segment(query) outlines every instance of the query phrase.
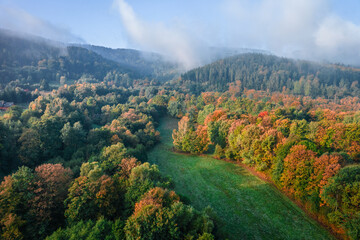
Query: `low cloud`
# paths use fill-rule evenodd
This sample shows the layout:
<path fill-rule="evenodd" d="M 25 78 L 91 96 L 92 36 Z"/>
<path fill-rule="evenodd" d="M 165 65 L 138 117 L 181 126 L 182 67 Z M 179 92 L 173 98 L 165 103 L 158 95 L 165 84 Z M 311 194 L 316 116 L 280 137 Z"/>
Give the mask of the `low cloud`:
<path fill-rule="evenodd" d="M 209 59 L 208 44 L 215 46 L 243 48 L 263 49 L 282 56 L 320 61 L 341 62 L 347 64 L 360 65 L 360 26 L 337 15 L 332 11 L 330 0 L 225 0 L 219 3 L 219 8 L 217 12 L 212 12 L 212 18 L 218 19 L 219 25 L 209 24 L 207 29 L 199 32 L 200 26 L 190 25 L 183 27 L 167 23 L 147 22 L 138 17 L 130 5 L 124 0 L 113 0 L 119 12 L 124 26 L 133 42 L 144 50 L 156 51 L 168 56 L 181 63 L 188 69 L 204 63 L 204 59 Z M 206 42 L 202 39 L 212 39 Z M 185 25 L 189 21 L 182 21 Z M 196 35 L 192 33 L 198 31 Z M 202 36 L 201 40 L 198 36 Z"/>
<path fill-rule="evenodd" d="M 360 65 L 360 26 L 348 21 L 346 21 L 336 16 L 330 16 L 325 18 L 319 28 L 316 32 L 315 37 L 315 43 L 318 48 L 318 55 L 323 56 L 324 59 L 328 59 L 331 61 L 338 61 L 347 63 Z"/>
<path fill-rule="evenodd" d="M 224 12 L 229 15 L 229 20 L 235 22 L 234 26 L 234 41 L 240 40 L 249 47 L 261 47 L 266 48 L 279 55 L 291 57 L 323 61 L 341 62 L 349 64 L 360 64 L 360 26 L 343 19 L 332 12 L 329 0 L 262 0 L 258 1 L 238 0 L 227 0 L 224 5 Z"/>
<path fill-rule="evenodd" d="M 0 6 L 0 27 L 18 32 L 41 36 L 41 37 L 66 43 L 84 43 L 84 40 L 78 37 L 73 34 L 67 29 L 58 27 L 46 21 L 40 19 L 21 9 L 17 8 L 13 8 L 2 6 Z"/>
<path fill-rule="evenodd" d="M 146 22 L 137 16 L 131 6 L 123 0 L 115 0 L 114 5 L 118 10 L 121 16 L 124 26 L 132 40 L 143 50 L 154 51 L 162 54 L 171 60 L 180 63 L 186 70 L 199 65 L 202 63 L 203 55 L 206 54 L 207 49 L 201 42 L 194 38 L 185 30 L 178 26 L 167 26 L 163 23 Z"/>

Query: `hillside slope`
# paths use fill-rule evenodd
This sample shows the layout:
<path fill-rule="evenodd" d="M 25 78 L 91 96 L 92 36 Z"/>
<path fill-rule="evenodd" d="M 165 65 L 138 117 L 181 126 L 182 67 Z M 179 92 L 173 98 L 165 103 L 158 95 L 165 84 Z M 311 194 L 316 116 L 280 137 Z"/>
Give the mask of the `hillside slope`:
<path fill-rule="evenodd" d="M 105 58 L 113 61 L 132 69 L 138 73 L 151 79 L 154 78 L 160 82 L 164 82 L 172 79 L 175 77 L 180 75 L 180 66 L 177 64 L 166 60 L 162 55 L 154 53 L 141 51 L 132 49 L 115 49 L 98 46 L 88 45 L 82 45 L 80 46 L 92 51 L 100 55 Z"/>
<path fill-rule="evenodd" d="M 360 69 L 338 65 L 328 65 L 315 63 L 307 61 L 302 61 L 255 53 L 247 53 L 227 58 L 199 68 L 184 73 L 178 83 L 181 86 L 185 86 L 194 92 L 198 93 L 202 91 L 223 91 L 228 90 L 230 86 L 236 87 L 242 90 L 243 88 L 270 91 L 270 92 L 287 90 L 291 93 L 314 97 L 321 96 L 329 98 L 352 96 L 358 96 L 360 92 L 358 87 L 358 82 L 360 79 Z"/>
<path fill-rule="evenodd" d="M 96 53 L 83 47 L 66 45 L 66 44 L 45 39 L 35 36 L 23 34 L 6 30 L 0 30 L 0 84 L 6 85 L 11 82 L 17 81 L 16 85 L 27 85 L 38 84 L 43 80 L 49 83 L 59 83 L 61 77 L 65 80 L 79 80 L 82 76 L 84 81 L 113 81 L 120 85 L 129 86 L 133 79 L 143 78 L 147 77 L 146 73 L 139 72 L 137 68 L 128 64 L 119 63 L 103 57 Z"/>

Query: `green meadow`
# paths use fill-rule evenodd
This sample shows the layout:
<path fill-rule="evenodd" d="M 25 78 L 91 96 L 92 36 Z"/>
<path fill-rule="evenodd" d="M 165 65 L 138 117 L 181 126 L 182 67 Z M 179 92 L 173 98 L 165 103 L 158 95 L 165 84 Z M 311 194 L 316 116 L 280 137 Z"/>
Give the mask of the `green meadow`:
<path fill-rule="evenodd" d="M 212 208 L 217 217 L 219 237 L 225 239 L 334 239 L 331 235 L 315 221 L 310 218 L 298 207 L 274 187 L 255 176 L 245 169 L 235 164 L 214 159 L 210 157 L 186 155 L 172 152 L 172 129 L 177 128 L 177 119 L 164 118 L 158 128 L 162 137 L 161 141 L 149 154 L 149 162 L 157 164 L 162 172 L 172 178 L 175 184 L 175 191 L 190 200 L 192 206 L 200 210 L 208 206 Z"/>

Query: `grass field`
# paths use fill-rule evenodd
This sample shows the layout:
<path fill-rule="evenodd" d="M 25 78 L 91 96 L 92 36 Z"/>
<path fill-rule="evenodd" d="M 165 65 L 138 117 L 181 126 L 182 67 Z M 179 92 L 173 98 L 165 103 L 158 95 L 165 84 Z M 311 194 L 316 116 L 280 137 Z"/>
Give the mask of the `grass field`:
<path fill-rule="evenodd" d="M 207 157 L 185 155 L 171 152 L 172 143 L 171 132 L 177 125 L 177 119 L 165 118 L 161 123 L 159 129 L 162 140 L 149 154 L 149 162 L 157 164 L 162 172 L 174 179 L 176 192 L 187 197 L 191 201 L 191 205 L 200 210 L 207 206 L 211 206 L 219 219 L 219 231 L 221 238 L 238 239 L 334 239 L 329 233 L 314 221 L 306 216 L 304 212 L 272 186 L 253 175 L 245 169 L 237 165 Z"/>

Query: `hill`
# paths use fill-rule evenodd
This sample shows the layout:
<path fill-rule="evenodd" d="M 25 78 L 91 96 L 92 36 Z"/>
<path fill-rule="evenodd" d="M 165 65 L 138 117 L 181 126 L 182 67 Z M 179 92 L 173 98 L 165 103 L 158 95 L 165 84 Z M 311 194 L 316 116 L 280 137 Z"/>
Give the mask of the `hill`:
<path fill-rule="evenodd" d="M 52 85 L 56 86 L 66 83 L 72 83 L 76 80 L 88 82 L 95 82 L 106 81 L 119 86 L 130 87 L 134 80 L 156 79 L 158 81 L 166 81 L 180 75 L 177 65 L 164 60 L 162 56 L 154 53 L 150 53 L 129 49 L 114 49 L 89 45 L 71 45 L 46 39 L 40 37 L 3 29 L 0 29 L 0 90 L 4 89 L 8 86 L 29 89 L 33 89 L 42 85 Z"/>
<path fill-rule="evenodd" d="M 332 65 L 322 64 L 306 61 L 296 60 L 257 53 L 246 53 L 239 55 L 227 58 L 187 72 L 183 74 L 177 84 L 190 90 L 195 93 L 199 93 L 203 91 L 224 91 L 229 89 L 229 87 L 238 88 L 239 90 L 248 89 L 262 90 L 273 92 L 286 90 L 290 93 L 314 97 L 320 96 L 328 98 L 339 98 L 349 96 L 359 96 L 358 82 L 360 78 L 360 74 L 359 69 L 340 65 Z"/>
<path fill-rule="evenodd" d="M 117 79 L 119 85 L 129 86 L 129 79 L 144 77 L 132 68 L 104 58 L 98 54 L 85 48 L 74 46 L 68 46 L 65 44 L 45 39 L 39 37 L 26 35 L 1 29 L 0 34 L 0 77 L 3 88 L 12 81 L 14 86 L 29 86 L 40 84 L 42 80 L 48 84 L 55 83 L 65 83 L 80 79 L 88 81 L 103 81 L 106 76 L 108 81 Z"/>
<path fill-rule="evenodd" d="M 111 60 L 129 68 L 134 69 L 137 73 L 147 77 L 151 79 L 156 78 L 157 81 L 164 82 L 172 79 L 176 76 L 180 75 L 179 69 L 179 65 L 166 60 L 162 55 L 156 53 L 148 52 L 141 51 L 132 49 L 114 49 L 105 47 L 90 45 L 81 45 L 81 47 L 85 48 L 98 54 L 107 59 Z"/>

